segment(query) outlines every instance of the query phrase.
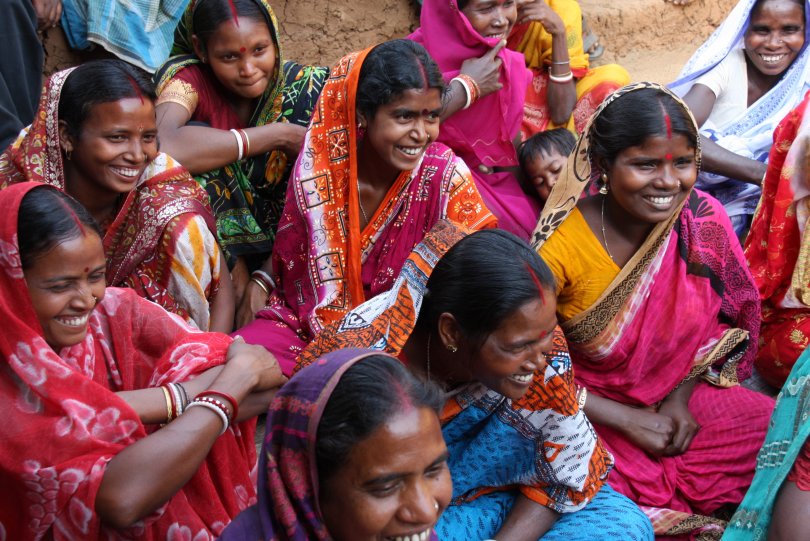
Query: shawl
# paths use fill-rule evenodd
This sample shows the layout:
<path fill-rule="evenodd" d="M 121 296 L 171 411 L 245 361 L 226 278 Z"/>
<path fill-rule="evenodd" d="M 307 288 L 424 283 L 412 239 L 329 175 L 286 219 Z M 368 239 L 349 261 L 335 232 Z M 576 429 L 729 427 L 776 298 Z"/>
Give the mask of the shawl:
<path fill-rule="evenodd" d="M 753 358 L 759 330 L 760 308 L 754 284 L 727 216 L 718 201 L 694 189 L 668 219 L 656 225 L 643 245 L 591 307 L 562 324 L 576 369 L 578 381 L 597 394 L 626 404 L 646 406 L 658 403 L 684 380 L 701 376 L 718 386 L 733 386 L 750 375 Z M 620 89 L 605 101 L 591 120 L 568 161 L 563 175 L 549 196 L 533 236 L 534 246 L 538 251 L 574 208 L 583 192 L 596 177 L 589 156 L 591 128 L 595 119 L 614 100 L 640 89 L 653 88 L 670 92 L 655 83 L 635 83 Z M 673 332 L 673 320 L 659 317 L 664 313 L 673 314 L 677 323 Z M 699 168 L 700 148 L 696 151 Z M 686 105 L 670 93 L 688 111 Z"/>
<path fill-rule="evenodd" d="M 258 503 L 239 515 L 223 533 L 220 541 L 264 540 L 291 541 L 330 540 L 318 504 L 319 487 L 315 448 L 318 426 L 325 407 L 343 374 L 356 363 L 371 355 L 380 355 L 377 351 L 343 349 L 325 355 L 293 377 L 283 386 L 275 397 L 268 413 L 267 432 L 260 457 L 258 488 Z M 434 532 L 429 541 L 438 541 Z"/>
<path fill-rule="evenodd" d="M 451 455 L 449 463 L 453 480 L 453 505 L 460 505 L 493 491 L 518 490 L 534 501 L 561 513 L 574 512 L 584 507 L 596 494 L 604 483 L 613 462 L 612 457 L 602 446 L 589 422 L 576 403 L 573 375 L 564 337 L 558 327 L 555 331 L 554 348 L 547 356 L 547 369 L 537 373 L 526 395 L 515 402 L 476 382 L 458 389 L 445 406 L 442 416 L 443 433 Z M 368 348 L 399 356 L 416 323 L 431 272 L 442 255 L 469 232 L 446 221 L 438 223 L 410 255 L 391 290 L 373 298 L 349 312 L 346 317 L 323 330 L 299 357 L 298 369 L 314 363 L 324 353 L 344 348 Z"/>
<path fill-rule="evenodd" d="M 807 48 L 810 43 L 810 0 L 805 0 L 805 43 L 803 49 L 775 86 L 746 110 L 743 116 L 724 126 L 715 126 L 708 122 L 701 128 L 701 134 L 734 153 L 763 162 L 767 160 L 772 141 L 773 132 L 778 122 L 796 106 L 810 87 L 810 53 Z M 750 22 L 750 13 L 757 0 L 740 0 L 724 21 L 698 49 L 685 65 L 678 77 L 669 87 L 678 95 L 683 96 L 688 92 L 699 77 L 713 69 L 733 50 L 743 48 L 744 34 Z M 733 196 L 735 201 L 740 201 L 744 208 L 740 208 L 740 204 L 727 207 L 731 215 L 743 213 L 752 215 L 760 194 L 760 188 L 750 183 L 735 189 L 740 192 Z M 698 180 L 702 187 L 712 187 L 729 179 L 702 171 Z"/>
<path fill-rule="evenodd" d="M 411 250 L 437 221 L 445 218 L 474 229 L 494 226 L 496 221 L 484 204 L 464 163 L 447 147 L 437 142 L 429 145 L 419 164 L 412 170 L 402 172 L 389 189 L 385 198 L 361 232 L 357 164 L 358 133 L 354 106 L 361 64 L 369 50 L 346 56 L 334 67 L 319 100 L 288 186 L 287 197 L 273 253 L 273 268 L 279 285 L 258 317 L 296 322 L 309 337 L 316 334 L 326 325 L 343 317 L 349 309 L 364 302 L 368 292 L 374 295 L 389 288 Z"/>
<path fill-rule="evenodd" d="M 497 55 L 502 61 L 499 82 L 503 85 L 502 89 L 480 99 L 467 110 L 460 110 L 442 122 L 438 140 L 452 148 L 469 166 L 488 205 L 499 220 L 500 227 L 511 231 L 525 239 L 531 231 L 539 209 L 533 201 L 524 197 L 517 180 L 510 172 L 498 172 L 484 175 L 479 168 L 511 167 L 519 165 L 513 142 L 519 132 L 525 96 L 533 75 L 526 67 L 523 55 L 505 47 Z M 497 44 L 497 39 L 482 37 L 472 26 L 459 9 L 456 0 L 425 0 L 421 10 L 420 27 L 408 37 L 424 46 L 438 65 L 447 81 L 459 74 L 462 63 L 467 59 L 481 57 Z"/>
<path fill-rule="evenodd" d="M 774 505 L 781 488 L 810 434 L 810 423 L 807 416 L 810 411 L 810 350 L 806 350 L 797 361 L 777 398 L 775 410 L 772 415 L 765 441 L 757 457 L 756 471 L 748 492 L 728 524 L 722 539 L 726 541 L 763 541 L 767 538 Z"/>
<path fill-rule="evenodd" d="M 18 208 L 24 195 L 42 184 L 30 182 L 15 185 L 0 192 L 0 288 L 0 315 L 5 329 L 0 335 L 0 401 L 5 421 L 0 436 L 0 530 L 3 538 L 19 540 L 56 539 L 172 539 L 185 535 L 200 540 L 213 539 L 234 516 L 253 502 L 253 489 L 249 473 L 254 464 L 253 425 L 244 423 L 220 437 L 193 478 L 167 503 L 127 530 L 114 530 L 104 527 L 94 509 L 95 500 L 107 463 L 124 448 L 153 432 L 141 423 L 137 414 L 116 392 L 141 389 L 189 379 L 211 367 L 224 363 L 230 340 L 226 335 L 194 331 L 179 318 L 126 289 L 109 288 L 91 315 L 84 341 L 56 352 L 46 344 L 25 283 L 17 241 Z"/>
<path fill-rule="evenodd" d="M 180 164 L 164 153 L 160 153 L 149 163 L 133 191 L 127 194 L 103 239 L 107 262 L 106 281 L 109 286 L 135 288 L 145 297 L 159 304 L 169 311 L 190 319 L 190 306 L 203 306 L 196 313 L 208 313 L 208 302 L 215 296 L 219 283 L 218 278 L 209 285 L 206 298 L 175 299 L 168 289 L 169 276 L 161 271 L 166 268 L 165 261 L 173 247 L 162 245 L 161 241 L 175 219 L 186 213 L 202 217 L 214 234 L 215 226 L 208 203 L 208 197 Z M 54 74 L 44 85 L 37 114 L 34 121 L 0 157 L 0 190 L 15 183 L 33 181 L 47 183 L 65 192 L 66 187 L 58 129 L 58 112 L 61 90 L 73 68 Z M 218 269 L 213 269 L 212 274 L 219 276 Z"/>
<path fill-rule="evenodd" d="M 271 252 L 282 207 L 291 165 L 284 151 L 276 150 L 263 155 L 255 156 L 197 176 L 198 183 L 208 188 L 216 216 L 220 243 L 227 252 L 232 265 L 235 257 L 248 254 L 263 254 L 262 261 Z M 324 67 L 306 66 L 290 61 L 285 61 L 276 17 L 268 0 L 254 0 L 264 15 L 277 50 L 276 66 L 272 81 L 259 99 L 247 127 L 255 127 L 277 122 L 284 122 L 307 126 L 313 113 L 313 107 L 329 71 Z M 195 56 L 192 44 L 194 11 L 200 0 L 191 0 L 175 32 L 175 42 L 169 59 L 156 73 L 157 91 L 159 96 L 170 82 L 186 67 L 195 66 L 200 68 L 202 76 L 208 76 L 217 83 L 214 74 Z M 231 108 L 228 103 L 218 103 L 212 107 Z M 245 126 L 213 126 L 221 130 Z"/>

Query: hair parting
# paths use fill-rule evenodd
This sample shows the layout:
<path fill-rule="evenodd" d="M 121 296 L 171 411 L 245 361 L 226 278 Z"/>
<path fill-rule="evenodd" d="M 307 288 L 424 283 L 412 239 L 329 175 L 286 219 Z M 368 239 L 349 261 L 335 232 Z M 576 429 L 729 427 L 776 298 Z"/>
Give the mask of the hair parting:
<path fill-rule="evenodd" d="M 545 305 L 545 297 L 542 285 L 539 279 L 534 271 L 528 261 L 524 262 L 525 267 L 531 278 L 537 288 L 540 300 L 543 305 Z"/>
<path fill-rule="evenodd" d="M 237 28 L 239 27 L 239 23 L 238 14 L 236 7 L 234 4 L 233 0 L 228 0 L 228 3 L 231 11 L 232 17 L 232 19 L 234 23 Z"/>

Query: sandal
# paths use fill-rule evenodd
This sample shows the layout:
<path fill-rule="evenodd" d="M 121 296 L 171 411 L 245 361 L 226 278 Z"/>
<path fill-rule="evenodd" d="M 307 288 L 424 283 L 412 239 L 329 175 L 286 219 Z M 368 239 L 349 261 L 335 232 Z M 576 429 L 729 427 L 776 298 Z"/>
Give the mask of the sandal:
<path fill-rule="evenodd" d="M 605 51 L 605 47 L 599 43 L 599 38 L 592 32 L 588 26 L 585 18 L 583 16 L 582 23 L 582 33 L 583 49 L 589 56 L 589 61 L 594 61 L 602 56 Z"/>

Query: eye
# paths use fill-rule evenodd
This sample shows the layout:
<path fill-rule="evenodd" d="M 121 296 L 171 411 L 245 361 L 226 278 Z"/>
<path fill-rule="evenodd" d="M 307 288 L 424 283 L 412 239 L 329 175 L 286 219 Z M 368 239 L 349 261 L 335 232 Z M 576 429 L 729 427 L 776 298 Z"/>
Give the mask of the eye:
<path fill-rule="evenodd" d="M 439 121 L 440 117 L 439 113 L 437 112 L 430 112 L 427 117 L 428 121 L 434 122 Z"/>
<path fill-rule="evenodd" d="M 562 168 L 560 165 L 559 167 L 553 168 L 551 169 L 551 173 L 557 175 L 561 173 Z"/>
<path fill-rule="evenodd" d="M 70 288 L 70 284 L 66 283 L 56 283 L 58 284 L 53 284 L 47 287 L 47 290 L 54 293 L 61 293 L 65 292 Z"/>
<path fill-rule="evenodd" d="M 127 140 L 127 136 L 120 134 L 114 134 L 116 135 L 111 135 L 107 137 L 108 140 L 114 143 L 119 143 L 123 142 Z"/>
<path fill-rule="evenodd" d="M 238 56 L 232 53 L 229 53 L 222 56 L 221 55 L 221 60 L 227 62 L 231 61 L 236 60 L 237 57 Z"/>
<path fill-rule="evenodd" d="M 674 164 L 676 167 L 683 168 L 690 167 L 693 162 L 693 158 L 689 157 L 683 157 L 678 159 L 676 159 Z"/>
<path fill-rule="evenodd" d="M 375 497 L 379 498 L 383 498 L 388 497 L 394 494 L 397 490 L 399 486 L 399 482 L 392 482 L 377 486 L 373 486 L 369 488 L 369 493 Z"/>
<path fill-rule="evenodd" d="M 91 273 L 88 278 L 89 281 L 93 283 L 97 283 L 100 281 L 105 279 L 105 275 L 104 271 L 100 271 L 92 273 Z"/>
<path fill-rule="evenodd" d="M 787 26 L 782 29 L 782 32 L 786 34 L 791 34 L 799 32 L 803 29 L 802 28 L 798 26 Z"/>
<path fill-rule="evenodd" d="M 442 475 L 447 468 L 447 463 L 444 461 L 431 467 L 426 471 L 426 475 L 431 478 L 436 478 Z"/>
<path fill-rule="evenodd" d="M 157 134 L 155 133 L 145 133 L 142 138 L 143 141 L 147 143 L 153 143 L 155 142 L 157 138 Z"/>

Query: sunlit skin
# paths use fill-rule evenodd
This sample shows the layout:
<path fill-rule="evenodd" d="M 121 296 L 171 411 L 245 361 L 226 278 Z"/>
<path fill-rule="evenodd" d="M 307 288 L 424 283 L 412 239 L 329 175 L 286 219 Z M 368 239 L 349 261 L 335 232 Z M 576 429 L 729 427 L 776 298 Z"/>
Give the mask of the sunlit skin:
<path fill-rule="evenodd" d="M 540 199 L 544 202 L 547 200 L 552 188 L 555 186 L 567 162 L 567 156 L 554 151 L 549 154 L 541 151 L 526 162 L 524 168 L 524 172 L 526 177 L 534 188 Z"/>
<path fill-rule="evenodd" d="M 467 4 L 461 11 L 469 21 L 472 27 L 484 38 L 506 39 L 514 26 L 517 18 L 517 5 L 515 0 L 469 0 Z"/>
<path fill-rule="evenodd" d="M 802 6 L 790 0 L 768 0 L 752 14 L 750 24 L 744 35 L 745 51 L 750 73 L 751 66 L 765 76 L 779 76 L 795 61 L 804 43 L 805 21 Z"/>
<path fill-rule="evenodd" d="M 448 455 L 436 413 L 428 408 L 405 407 L 368 437 L 353 447 L 344 466 L 320 487 L 320 505 L 326 527 L 331 537 L 337 541 L 393 541 L 405 536 L 418 535 L 431 531 L 452 496 L 452 484 L 447 463 Z"/>
<path fill-rule="evenodd" d="M 85 226 L 82 234 L 58 244 L 35 259 L 32 265 L 24 270 L 24 275 L 35 312 L 42 329 L 44 338 L 54 351 L 83 342 L 86 335 L 89 317 L 97 304 L 95 298 L 102 300 L 105 290 L 105 257 L 101 239 L 96 233 Z"/>

